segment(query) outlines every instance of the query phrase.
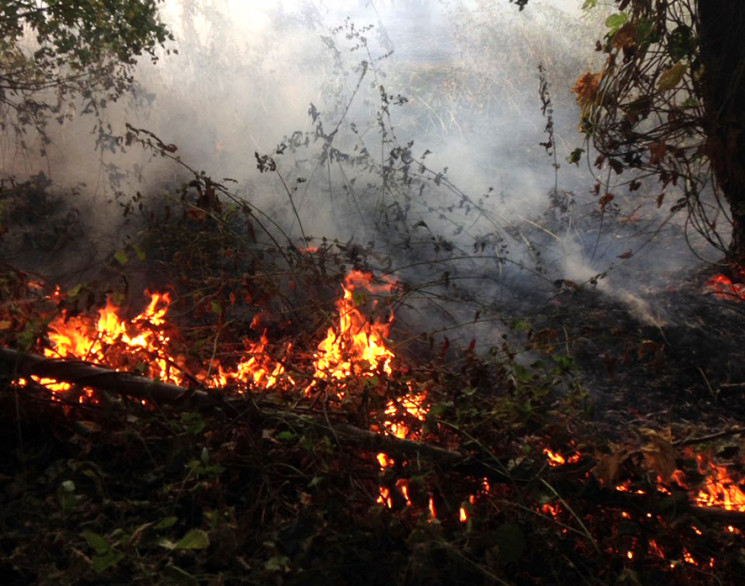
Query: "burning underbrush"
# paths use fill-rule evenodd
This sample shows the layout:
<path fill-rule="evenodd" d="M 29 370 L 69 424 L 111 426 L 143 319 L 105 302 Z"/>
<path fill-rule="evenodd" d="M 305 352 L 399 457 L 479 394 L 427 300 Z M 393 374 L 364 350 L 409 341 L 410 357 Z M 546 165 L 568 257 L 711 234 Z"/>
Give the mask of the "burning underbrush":
<path fill-rule="evenodd" d="M 522 346 L 504 344 L 480 355 L 475 344 L 458 354 L 444 347 L 423 358 L 396 341 L 395 315 L 407 292 L 402 283 L 361 268 L 326 273 L 319 286 L 318 257 L 310 271 L 271 285 L 256 273 L 196 291 L 173 286 L 137 300 L 110 293 L 48 287 L 10 269 L 3 272 L 2 294 L 4 446 L 0 568 L 10 583 L 239 583 L 502 584 L 624 583 L 735 584 L 743 569 L 745 505 L 741 427 L 712 430 L 687 422 L 637 421 L 634 428 L 611 434 L 607 418 L 599 426 L 571 355 L 561 352 L 550 327 L 516 327 Z M 521 355 L 526 351 L 541 358 L 528 364 Z"/>

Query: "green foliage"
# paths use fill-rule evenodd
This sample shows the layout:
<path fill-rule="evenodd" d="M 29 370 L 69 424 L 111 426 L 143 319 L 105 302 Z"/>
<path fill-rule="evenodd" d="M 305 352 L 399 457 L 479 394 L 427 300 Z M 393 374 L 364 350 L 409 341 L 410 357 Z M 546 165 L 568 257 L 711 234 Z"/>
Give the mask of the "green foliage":
<path fill-rule="evenodd" d="M 738 45 L 737 31 L 731 39 L 717 39 L 707 44 L 703 39 L 704 28 L 698 2 L 647 2 L 643 0 L 618 0 L 615 4 L 622 10 L 607 17 L 605 38 L 597 45 L 608 57 L 600 73 L 583 75 L 574 88 L 582 113 L 581 127 L 589 142 L 599 153 L 594 165 L 599 169 L 609 168 L 609 176 L 633 171 L 625 182 L 630 191 L 638 191 L 644 180 L 655 180 L 659 185 L 647 188 L 659 208 L 668 199 L 673 199 L 672 212 L 686 210 L 691 221 L 687 223 L 716 248 L 729 252 L 717 225 L 728 223 L 720 218 L 724 202 L 736 213 L 741 173 L 735 139 L 742 117 L 741 99 L 734 97 L 742 83 L 725 80 L 717 86 L 712 56 L 705 53 L 705 47 Z M 732 105 L 727 113 L 715 103 Z M 738 214 L 733 212 L 731 221 L 741 224 Z M 729 76 L 742 77 L 742 73 L 730 72 Z M 619 178 L 615 177 L 610 182 L 618 186 Z M 595 193 L 603 193 L 599 182 Z"/>
<path fill-rule="evenodd" d="M 1 0 L 0 5 L 0 73 L 0 123 L 6 131 L 10 129 L 21 135 L 31 126 L 42 132 L 49 119 L 53 118 L 60 122 L 71 117 L 78 107 L 83 112 L 97 113 L 110 101 L 115 101 L 133 85 L 132 72 L 138 58 L 144 55 L 157 61 L 157 49 L 173 38 L 158 16 L 158 6 L 163 0 L 82 0 L 73 2 L 52 0 L 42 3 L 32 0 Z M 80 99 L 82 104 L 73 104 Z"/>

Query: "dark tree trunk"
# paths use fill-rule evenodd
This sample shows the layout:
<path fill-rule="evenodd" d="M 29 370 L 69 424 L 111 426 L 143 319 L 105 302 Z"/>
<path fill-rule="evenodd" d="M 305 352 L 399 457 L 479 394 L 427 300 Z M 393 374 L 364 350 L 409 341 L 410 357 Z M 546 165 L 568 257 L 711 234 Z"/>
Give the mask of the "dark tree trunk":
<path fill-rule="evenodd" d="M 730 208 L 733 222 L 733 231 L 727 260 L 735 269 L 745 270 L 745 0 L 698 0 L 701 36 L 701 55 L 704 67 L 704 94 L 707 118 L 705 122 L 708 139 L 708 152 L 717 182 Z"/>

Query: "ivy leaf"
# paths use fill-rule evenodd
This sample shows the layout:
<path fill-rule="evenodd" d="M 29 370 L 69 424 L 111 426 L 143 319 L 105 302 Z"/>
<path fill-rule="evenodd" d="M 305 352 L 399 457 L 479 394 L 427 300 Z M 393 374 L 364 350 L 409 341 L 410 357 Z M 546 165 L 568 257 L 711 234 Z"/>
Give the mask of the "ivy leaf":
<path fill-rule="evenodd" d="M 611 36 L 615 35 L 628 21 L 628 15 L 623 12 L 617 13 L 608 16 L 605 22 L 606 26 L 610 29 L 608 35 Z"/>

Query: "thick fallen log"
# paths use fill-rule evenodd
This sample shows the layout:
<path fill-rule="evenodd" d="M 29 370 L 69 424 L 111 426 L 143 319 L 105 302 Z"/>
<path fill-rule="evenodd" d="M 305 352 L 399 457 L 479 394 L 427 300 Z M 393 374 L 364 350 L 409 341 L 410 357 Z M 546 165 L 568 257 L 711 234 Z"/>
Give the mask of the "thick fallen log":
<path fill-rule="evenodd" d="M 88 362 L 63 359 L 56 359 L 0 348 L 0 364 L 4 364 L 11 379 L 34 376 L 43 377 L 164 405 L 170 405 L 180 409 L 221 409 L 231 416 L 248 415 L 254 422 L 280 418 L 293 424 L 308 426 L 327 434 L 338 442 L 354 445 L 368 451 L 385 452 L 394 457 L 404 457 L 412 459 L 426 458 L 442 469 L 522 486 L 539 480 L 535 473 L 520 479 L 509 472 L 503 463 L 490 455 L 471 456 L 425 443 L 400 438 L 363 429 L 350 424 L 310 414 L 301 414 L 277 406 L 261 405 L 249 398 L 226 398 L 218 391 L 187 389 L 134 374 L 114 371 Z M 540 480 L 562 498 L 588 498 L 602 506 L 624 509 L 648 510 L 653 509 L 669 510 L 674 507 L 681 511 L 687 509 L 697 516 L 721 523 L 745 525 L 745 512 L 693 505 L 686 499 L 661 495 L 639 495 L 601 489 L 596 481 L 586 478 L 593 462 L 585 460 L 579 463 L 541 471 Z"/>

